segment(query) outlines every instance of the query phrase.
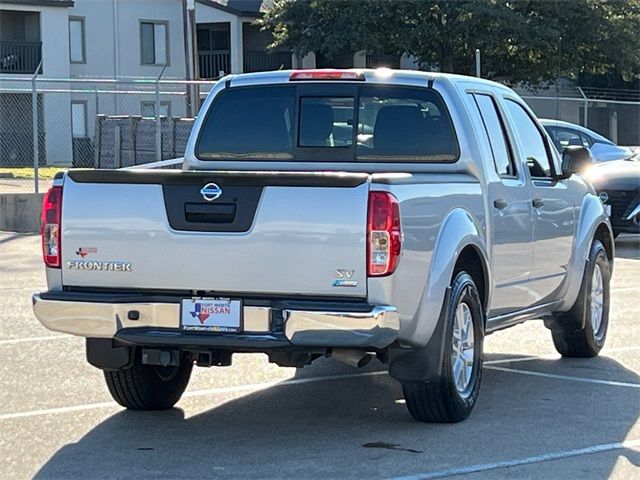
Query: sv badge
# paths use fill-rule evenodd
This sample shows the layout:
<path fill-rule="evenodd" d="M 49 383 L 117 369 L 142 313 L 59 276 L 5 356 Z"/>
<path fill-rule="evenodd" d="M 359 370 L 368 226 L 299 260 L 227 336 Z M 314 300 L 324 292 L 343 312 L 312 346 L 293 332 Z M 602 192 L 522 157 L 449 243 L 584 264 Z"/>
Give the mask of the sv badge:
<path fill-rule="evenodd" d="M 353 270 L 340 269 L 336 269 L 335 272 L 336 279 L 334 281 L 332 285 L 334 287 L 350 287 L 352 288 L 357 287 L 358 283 L 357 281 L 349 280 L 353 278 L 355 271 Z"/>
<path fill-rule="evenodd" d="M 342 278 L 351 279 L 354 275 L 355 270 L 337 269 L 336 268 L 335 274 L 336 278 Z"/>

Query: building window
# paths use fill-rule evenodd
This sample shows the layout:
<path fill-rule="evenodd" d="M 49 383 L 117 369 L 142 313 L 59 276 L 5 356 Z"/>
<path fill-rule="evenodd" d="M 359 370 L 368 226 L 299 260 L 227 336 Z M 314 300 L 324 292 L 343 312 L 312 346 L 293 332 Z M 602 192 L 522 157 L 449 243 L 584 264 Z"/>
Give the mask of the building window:
<path fill-rule="evenodd" d="M 155 101 L 141 101 L 141 116 L 149 118 L 155 118 Z M 170 107 L 171 103 L 167 101 L 162 101 L 164 102 L 160 102 L 160 116 L 164 116 L 166 117 L 170 116 Z"/>
<path fill-rule="evenodd" d="M 144 65 L 168 65 L 169 61 L 168 54 L 169 47 L 168 32 L 168 23 L 157 21 L 141 21 L 140 26 L 141 52 L 141 63 Z"/>
<path fill-rule="evenodd" d="M 83 101 L 72 101 L 71 106 L 72 132 L 73 138 L 87 138 L 87 103 Z"/>
<path fill-rule="evenodd" d="M 85 33 L 84 18 L 80 17 L 70 17 L 69 22 L 69 37 L 70 59 L 71 63 L 86 63 L 85 46 Z"/>

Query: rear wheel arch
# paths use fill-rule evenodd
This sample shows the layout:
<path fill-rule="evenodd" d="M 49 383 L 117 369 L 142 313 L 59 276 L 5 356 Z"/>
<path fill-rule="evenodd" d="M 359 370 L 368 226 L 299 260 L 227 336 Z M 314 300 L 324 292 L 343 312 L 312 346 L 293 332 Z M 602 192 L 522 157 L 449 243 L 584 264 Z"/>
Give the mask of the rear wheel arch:
<path fill-rule="evenodd" d="M 476 245 L 468 244 L 461 251 L 457 259 L 453 270 L 452 279 L 461 271 L 466 271 L 472 278 L 475 284 L 479 294 L 485 315 L 488 309 L 490 289 L 489 276 L 486 260 Z"/>
<path fill-rule="evenodd" d="M 447 270 L 441 273 L 447 284 L 439 300 L 437 321 L 426 344 L 422 345 L 416 345 L 410 349 L 391 349 L 389 372 L 392 377 L 402 382 L 427 382 L 437 380 L 442 373 L 443 357 L 446 346 L 446 329 L 451 297 L 456 278 L 464 271 L 473 282 L 478 300 L 482 324 L 486 327 L 486 312 L 490 296 L 490 272 L 487 267 L 488 263 L 484 254 L 478 237 L 469 235 L 460 242 L 447 245 L 447 254 L 441 257 L 447 259 Z"/>
<path fill-rule="evenodd" d="M 461 265 L 467 260 L 471 261 L 470 265 L 482 265 L 482 268 L 476 268 L 475 273 L 478 279 L 482 278 L 481 285 L 483 292 L 483 311 L 486 307 L 490 294 L 487 287 L 491 285 L 491 271 L 485 266 L 489 265 L 485 237 L 485 230 L 481 227 L 481 222 L 468 211 L 460 207 L 456 207 L 446 214 L 440 225 L 427 266 L 424 279 L 425 285 L 412 320 L 402 325 L 402 339 L 415 346 L 426 346 L 436 331 L 447 291 L 456 272 L 455 268 L 461 257 L 461 253 L 465 251 Z"/>
<path fill-rule="evenodd" d="M 613 268 L 613 262 L 615 254 L 615 250 L 613 237 L 613 233 L 609 226 L 605 223 L 600 223 L 596 229 L 594 235 L 594 239 L 600 240 L 604 247 L 607 254 L 608 259 L 611 269 Z"/>

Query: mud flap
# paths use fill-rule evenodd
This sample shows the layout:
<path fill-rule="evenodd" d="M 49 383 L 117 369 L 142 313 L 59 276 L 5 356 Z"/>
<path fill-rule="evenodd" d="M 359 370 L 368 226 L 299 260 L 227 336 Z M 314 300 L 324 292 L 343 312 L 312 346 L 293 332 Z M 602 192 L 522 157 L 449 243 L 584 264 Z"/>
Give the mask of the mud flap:
<path fill-rule="evenodd" d="M 91 365 L 104 370 L 118 370 L 128 368 L 133 364 L 133 352 L 131 347 L 121 346 L 114 346 L 111 338 L 86 338 L 86 354 L 87 360 Z"/>
<path fill-rule="evenodd" d="M 442 368 L 443 354 L 446 336 L 446 322 L 447 308 L 451 294 L 451 287 L 447 287 L 445 294 L 440 316 L 435 329 L 428 343 L 424 347 L 420 347 L 408 349 L 392 349 L 390 352 L 390 359 L 389 374 L 395 379 L 401 382 L 428 382 L 441 377 Z"/>

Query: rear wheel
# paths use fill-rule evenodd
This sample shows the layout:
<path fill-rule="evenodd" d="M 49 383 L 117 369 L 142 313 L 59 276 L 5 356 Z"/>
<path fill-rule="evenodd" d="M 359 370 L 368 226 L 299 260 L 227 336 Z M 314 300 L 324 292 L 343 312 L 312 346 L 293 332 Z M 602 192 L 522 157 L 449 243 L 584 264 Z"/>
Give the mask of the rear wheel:
<path fill-rule="evenodd" d="M 142 364 L 138 356 L 131 368 L 113 371 L 104 370 L 104 374 L 107 386 L 114 400 L 121 405 L 129 409 L 138 410 L 159 410 L 171 408 L 179 401 L 188 384 L 193 365 L 187 355 L 183 356 L 179 365 L 166 367 Z"/>
<path fill-rule="evenodd" d="M 463 271 L 457 274 L 452 282 L 450 298 L 446 310 L 445 344 L 443 349 L 442 368 L 440 375 L 436 378 L 427 382 L 403 382 L 402 386 L 405 399 L 410 414 L 417 420 L 425 422 L 451 423 L 462 421 L 468 417 L 476 402 L 481 382 L 484 327 L 481 301 L 475 284 L 471 276 Z"/>
<path fill-rule="evenodd" d="M 608 328 L 609 312 L 609 300 L 610 266 L 606 251 L 600 240 L 594 239 L 587 262 L 579 295 L 574 305 L 568 312 L 556 315 L 556 320 L 551 330 L 553 341 L 557 351 L 565 357 L 596 357 L 604 345 Z"/>

